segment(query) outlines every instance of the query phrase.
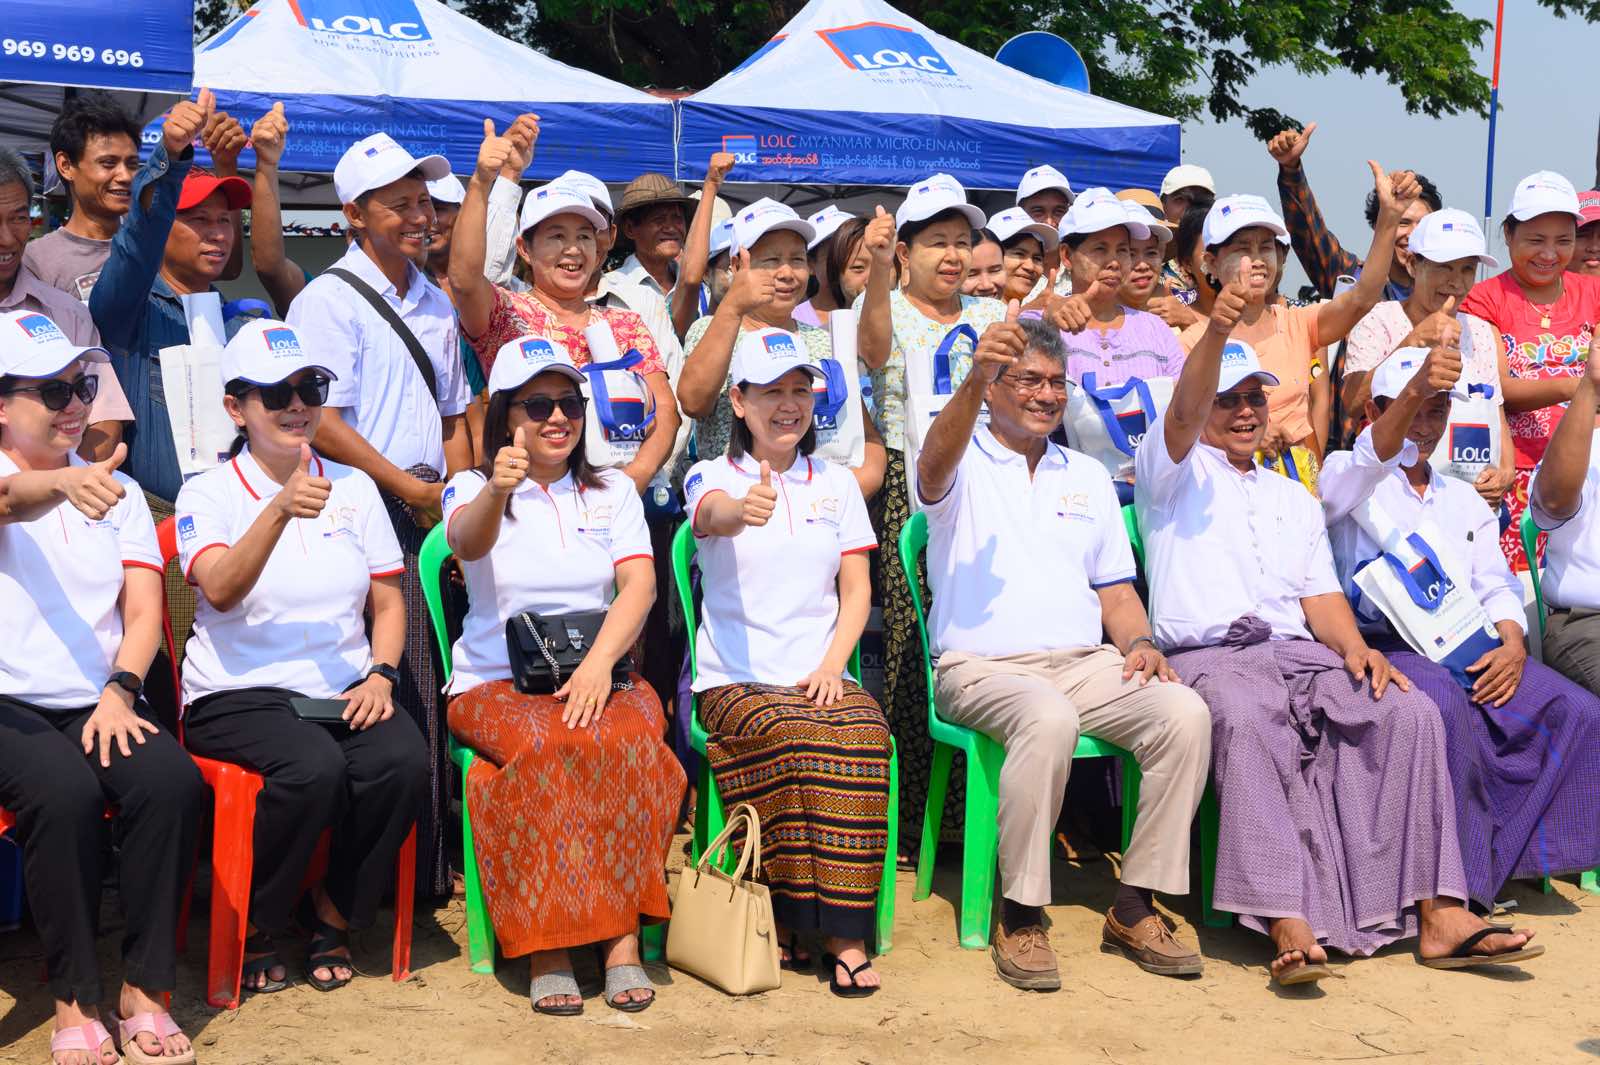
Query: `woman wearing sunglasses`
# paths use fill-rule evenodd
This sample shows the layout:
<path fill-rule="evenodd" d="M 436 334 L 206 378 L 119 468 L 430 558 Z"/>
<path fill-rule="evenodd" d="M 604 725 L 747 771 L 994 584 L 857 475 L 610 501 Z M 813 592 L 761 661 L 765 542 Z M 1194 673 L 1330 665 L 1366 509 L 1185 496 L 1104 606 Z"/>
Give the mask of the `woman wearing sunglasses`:
<path fill-rule="evenodd" d="M 273 992 L 287 988 L 287 972 L 274 940 L 289 931 L 292 918 L 312 933 L 306 979 L 321 992 L 341 988 L 355 976 L 347 936 L 372 924 L 399 849 L 421 810 L 429 779 L 425 743 L 409 715 L 394 713 L 393 692 L 405 631 L 401 550 L 375 484 L 366 473 L 323 459 L 312 450 L 333 375 L 304 350 L 294 329 L 280 322 L 258 319 L 240 330 L 223 351 L 224 407 L 240 431 L 229 461 L 184 483 L 175 505 L 178 547 L 185 576 L 201 593 L 183 664 L 186 745 L 194 754 L 240 765 L 265 777 L 254 818 L 254 868 L 242 984 L 247 992 Z M 321 835 L 332 829 L 328 873 L 302 900 L 300 884 Z"/>
<path fill-rule="evenodd" d="M 491 369 L 480 468 L 455 475 L 443 494 L 443 516 L 450 546 L 462 564 L 470 600 L 460 639 L 454 644 L 448 727 L 478 754 L 467 781 L 467 803 L 495 936 L 505 957 L 531 956 L 530 1000 L 535 1012 L 566 1017 L 583 1012 L 569 950 L 597 944 L 605 972 L 605 1002 L 631 1013 L 650 1007 L 656 992 L 640 964 L 638 930 L 641 918 L 665 920 L 669 908 L 662 871 L 685 787 L 685 774 L 663 739 L 665 720 L 658 694 L 635 672 L 626 686 L 613 686 L 613 669 L 636 642 L 656 594 L 652 548 L 639 495 L 622 470 L 593 468 L 585 458 L 583 375 L 561 344 L 530 334 L 503 344 Z M 607 615 L 580 665 L 549 695 L 520 692 L 513 682 L 506 637 L 507 620 L 525 611 L 547 619 L 603 609 Z"/>
<path fill-rule="evenodd" d="M 55 1011 L 52 1055 L 61 1065 L 97 1065 L 108 1060 L 193 1062 L 193 1048 L 160 1003 L 176 984 L 175 933 L 180 892 L 191 867 L 205 788 L 193 764 L 139 696 L 161 636 L 162 596 L 161 561 L 146 501 L 137 484 L 115 470 L 127 453 L 121 444 L 106 461 L 90 464 L 77 456 L 98 382 L 88 368 L 107 359 L 104 349 L 78 347 L 43 313 L 19 311 L 0 314 L 0 604 L 0 803 L 16 817 L 31 910 L 41 939 Z M 96 944 L 104 872 L 104 816 L 114 805 L 123 858 L 119 892 L 126 923 L 122 941 L 123 981 L 117 998 L 105 998 Z"/>

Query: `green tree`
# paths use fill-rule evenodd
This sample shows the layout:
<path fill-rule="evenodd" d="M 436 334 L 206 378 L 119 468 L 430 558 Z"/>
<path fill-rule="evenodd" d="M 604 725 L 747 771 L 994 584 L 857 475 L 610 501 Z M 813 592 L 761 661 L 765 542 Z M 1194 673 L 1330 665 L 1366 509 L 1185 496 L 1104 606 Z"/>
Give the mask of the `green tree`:
<path fill-rule="evenodd" d="M 1265 66 L 1289 66 L 1309 76 L 1340 69 L 1386 78 L 1402 94 L 1409 112 L 1435 117 L 1464 112 L 1487 114 L 1489 84 L 1472 57 L 1493 24 L 1461 13 L 1447 0 L 902 0 L 896 6 L 943 34 L 989 55 L 1014 33 L 1045 28 L 1073 42 L 1087 62 L 1096 94 L 1186 121 L 1241 119 L 1265 139 L 1292 119 L 1249 95 L 1250 79 Z M 777 32 L 805 3 L 801 0 L 448 0 L 453 6 L 507 37 L 520 40 L 565 62 L 635 85 L 696 91 L 725 74 Z M 196 0 L 196 33 L 204 38 L 237 15 L 238 0 Z M 1537 0 L 1560 15 L 1600 22 L 1600 0 Z"/>

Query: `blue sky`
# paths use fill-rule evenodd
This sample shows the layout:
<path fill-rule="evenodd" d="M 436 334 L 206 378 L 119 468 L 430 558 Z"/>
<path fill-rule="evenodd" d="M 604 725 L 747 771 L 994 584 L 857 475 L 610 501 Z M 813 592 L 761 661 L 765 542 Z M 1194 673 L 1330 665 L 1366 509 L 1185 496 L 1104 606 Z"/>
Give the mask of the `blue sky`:
<path fill-rule="evenodd" d="M 1379 76 L 1358 77 L 1345 73 L 1310 78 L 1285 67 L 1263 71 L 1247 87 L 1244 100 L 1256 106 L 1271 106 L 1318 127 L 1305 158 L 1307 174 L 1335 233 L 1349 246 L 1364 253 L 1370 234 L 1362 215 L 1363 198 L 1372 185 L 1367 159 L 1374 158 L 1386 168 L 1409 167 L 1421 171 L 1439 187 L 1446 204 L 1482 216 L 1488 120 L 1471 114 L 1435 120 L 1406 113 L 1401 93 Z M 1600 61 L 1600 25 L 1559 18 L 1528 0 L 1509 0 L 1503 46 L 1494 189 L 1494 218 L 1504 215 L 1511 188 L 1520 177 L 1540 168 L 1564 173 L 1581 191 L 1594 185 L 1596 130 L 1600 99 L 1594 85 Z M 1183 161 L 1203 164 L 1213 171 L 1220 193 L 1255 192 L 1276 203 L 1276 164 L 1242 123 L 1190 122 L 1183 130 Z M 1458 11 L 1493 21 L 1494 0 L 1456 0 Z M 1492 59 L 1492 31 L 1478 55 L 1479 69 L 1488 76 Z M 1296 261 L 1290 259 L 1288 292 L 1305 279 Z"/>

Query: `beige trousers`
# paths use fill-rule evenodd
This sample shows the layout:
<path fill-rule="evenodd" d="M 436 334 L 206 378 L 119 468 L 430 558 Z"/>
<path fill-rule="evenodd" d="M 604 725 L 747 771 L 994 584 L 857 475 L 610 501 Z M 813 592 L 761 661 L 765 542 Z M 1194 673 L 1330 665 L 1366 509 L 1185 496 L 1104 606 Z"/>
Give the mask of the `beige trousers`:
<path fill-rule="evenodd" d="M 1207 780 L 1210 761 L 1211 726 L 1208 708 L 1193 690 L 1174 682 L 1122 680 L 1124 657 L 1108 645 L 990 657 L 948 651 L 940 657 L 936 677 L 936 703 L 943 719 L 980 731 L 1005 746 L 1006 755 L 999 781 L 998 837 L 1001 895 L 1021 905 L 1039 906 L 1050 902 L 1050 853 L 1047 843 L 1061 810 L 1072 757 L 1081 731 L 1132 751 L 1142 772 L 1136 822 L 1122 868 L 1122 883 L 1177 896 L 1189 892 L 1189 829 Z"/>

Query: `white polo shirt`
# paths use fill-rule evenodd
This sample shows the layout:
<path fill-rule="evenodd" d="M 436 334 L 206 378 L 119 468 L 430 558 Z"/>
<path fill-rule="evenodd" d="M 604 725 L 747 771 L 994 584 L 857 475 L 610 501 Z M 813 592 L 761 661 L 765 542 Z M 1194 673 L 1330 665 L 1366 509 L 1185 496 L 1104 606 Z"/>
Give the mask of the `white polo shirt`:
<path fill-rule="evenodd" d="M 1526 624 L 1520 581 L 1513 575 L 1499 547 L 1499 519 L 1472 487 L 1462 480 L 1432 472 L 1421 496 L 1409 484 L 1402 466 L 1416 462 L 1416 445 L 1408 440 L 1399 454 L 1385 464 L 1376 454 L 1370 425 L 1359 436 L 1352 451 L 1331 452 L 1324 461 L 1318 484 L 1338 577 L 1348 597 L 1352 598 L 1363 632 L 1387 632 L 1389 625 L 1354 582 L 1355 571 L 1381 554 L 1380 547 L 1349 514 L 1369 497 L 1403 530 L 1414 531 L 1427 521 L 1435 536 L 1430 543 L 1444 565 L 1456 574 L 1470 573 L 1470 586 L 1493 622 L 1514 621 L 1520 626 Z"/>
<path fill-rule="evenodd" d="M 1530 510 L 1538 527 L 1548 533 L 1542 591 L 1548 606 L 1572 609 L 1600 609 L 1600 500 L 1600 432 L 1592 440 L 1590 458 L 1576 513 L 1564 521 L 1558 521 L 1543 511 L 1533 490 L 1539 474 L 1537 468 L 1529 488 Z"/>
<path fill-rule="evenodd" d="M 776 510 L 765 526 L 744 528 L 736 537 L 698 536 L 698 561 L 702 571 L 703 607 L 697 636 L 695 692 L 738 682 L 791 686 L 819 667 L 833 639 L 839 615 L 838 575 L 843 555 L 870 551 L 877 546 L 858 484 L 848 469 L 811 457 L 799 456 L 786 472 L 772 474 L 778 498 Z M 720 492 L 739 500 L 759 479 L 759 464 L 747 455 L 737 460 L 724 456 L 695 463 L 685 479 L 685 496 L 691 522 L 704 500 Z"/>
<path fill-rule="evenodd" d="M 1164 443 L 1164 416 L 1155 420 L 1135 458 L 1135 502 L 1143 539 L 1153 632 L 1163 650 L 1219 645 L 1234 620 L 1251 613 L 1271 625 L 1273 639 L 1310 639 L 1300 599 L 1340 591 L 1320 506 L 1310 493 L 1287 477 L 1255 467 L 1247 474 L 1234 469 L 1221 450 L 1198 441 L 1180 464 L 1172 461 Z"/>
<path fill-rule="evenodd" d="M 65 500 L 48 513 L 30 522 L 0 524 L 0 635 L 0 694 L 46 709 L 75 710 L 95 705 L 110 674 L 124 634 L 119 602 L 126 566 L 163 570 L 151 517 L 142 491 L 130 477 L 114 474 L 127 494 L 99 521 L 91 520 Z M 0 479 L 19 473 L 19 468 L 7 454 L 0 452 Z M 72 466 L 87 465 L 81 458 L 69 455 Z"/>
<path fill-rule="evenodd" d="M 331 493 L 319 517 L 289 520 L 256 582 L 240 604 L 223 613 L 210 605 L 203 594 L 198 597 L 193 632 L 187 644 L 182 673 L 184 704 L 217 692 L 263 686 L 285 688 L 313 698 L 331 698 L 362 678 L 373 662 L 363 619 L 372 579 L 403 574 L 403 556 L 375 484 L 365 472 L 313 456 L 311 472 L 332 481 Z M 177 539 L 182 570 L 191 581 L 194 562 L 210 548 L 233 546 L 272 503 L 282 487 L 265 473 L 246 448 L 234 459 L 186 481 L 175 502 Z"/>
<path fill-rule="evenodd" d="M 373 447 L 401 470 L 425 464 L 442 474 L 445 470 L 441 417 L 464 413 L 470 397 L 459 349 L 456 316 L 448 297 L 414 266 L 408 266 L 408 286 L 404 299 L 359 246 L 354 244 L 334 266 L 349 270 L 379 293 L 418 338 L 434 369 L 439 399 L 429 395 L 425 381 L 401 338 L 359 294 L 340 278 L 324 275 L 313 279 L 292 303 L 286 321 L 299 331 L 306 348 L 339 376 L 330 388 L 328 406 L 346 409 L 345 420 Z"/>
<path fill-rule="evenodd" d="M 941 500 L 924 506 L 928 524 L 927 565 L 933 598 L 929 629 L 933 654 L 954 651 L 991 656 L 1095 646 L 1103 642 L 1099 588 L 1135 579 L 1135 563 L 1113 484 L 1104 467 L 1085 455 L 1049 442 L 1031 477 L 1025 456 L 1003 445 L 986 426 L 977 428 L 962 458 L 951 489 Z"/>
<path fill-rule="evenodd" d="M 453 673 L 447 691 L 456 695 L 484 682 L 511 679 L 505 632 L 507 618 L 520 611 L 560 614 L 604 609 L 612 599 L 616 565 L 635 558 L 654 558 L 643 508 L 634 482 L 617 469 L 600 470 L 602 488 L 579 488 L 568 474 L 548 488 L 529 478 L 511 495 L 511 514 L 503 519 L 497 541 L 483 559 L 462 562 L 470 601 L 462 632 L 452 651 Z M 460 510 L 487 488 L 483 474 L 470 469 L 454 476 L 445 488 L 442 502 L 443 520 L 449 529 Z"/>

